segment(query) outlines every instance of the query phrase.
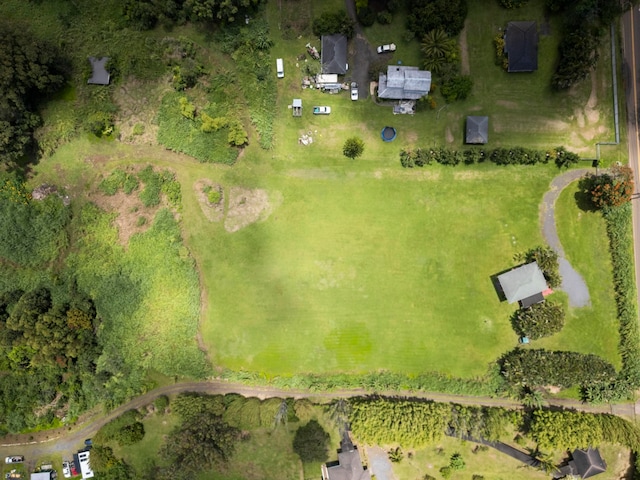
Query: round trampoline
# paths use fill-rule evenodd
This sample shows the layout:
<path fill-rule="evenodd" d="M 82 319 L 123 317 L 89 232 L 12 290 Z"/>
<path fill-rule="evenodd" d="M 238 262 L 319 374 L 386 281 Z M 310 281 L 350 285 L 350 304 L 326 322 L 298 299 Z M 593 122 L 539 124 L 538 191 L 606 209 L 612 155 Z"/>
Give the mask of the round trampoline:
<path fill-rule="evenodd" d="M 389 142 L 393 141 L 396 137 L 397 132 L 395 128 L 388 126 L 387 126 L 382 129 L 381 134 L 382 141 Z"/>

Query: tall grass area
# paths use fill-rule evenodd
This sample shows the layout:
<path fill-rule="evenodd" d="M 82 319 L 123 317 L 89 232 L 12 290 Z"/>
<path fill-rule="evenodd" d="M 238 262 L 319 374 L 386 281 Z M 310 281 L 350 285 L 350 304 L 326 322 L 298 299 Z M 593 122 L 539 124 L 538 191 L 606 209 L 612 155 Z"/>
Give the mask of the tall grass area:
<path fill-rule="evenodd" d="M 127 250 L 118 244 L 117 231 L 111 224 L 112 215 L 101 211 L 91 204 L 86 204 L 76 227 L 83 232 L 75 251 L 70 254 L 67 263 L 69 270 L 75 274 L 79 287 L 91 293 L 103 322 L 99 335 L 105 351 L 98 368 L 116 375 L 113 383 L 121 382 L 126 389 L 120 393 L 125 396 L 131 393 L 127 389 L 134 389 L 148 368 L 166 375 L 201 377 L 207 373 L 206 361 L 195 343 L 199 314 L 199 285 L 193 262 L 182 242 L 178 225 L 169 210 L 160 210 L 148 231 L 132 236 Z M 127 377 L 126 372 L 131 372 L 136 378 Z M 118 385 L 111 385 L 115 390 L 119 390 Z"/>
<path fill-rule="evenodd" d="M 595 354 L 611 362 L 618 368 L 622 365 L 618 348 L 619 343 L 618 324 L 614 290 L 612 285 L 613 271 L 610 256 L 606 254 L 609 248 L 605 220 L 600 212 L 583 206 L 588 204 L 579 189 L 578 182 L 574 182 L 563 191 L 557 201 L 555 213 L 559 237 L 568 260 L 583 277 L 588 287 L 592 305 L 588 307 L 567 309 L 566 325 L 559 334 L 534 342 L 536 347 L 541 347 L 553 350 L 568 350 Z"/>

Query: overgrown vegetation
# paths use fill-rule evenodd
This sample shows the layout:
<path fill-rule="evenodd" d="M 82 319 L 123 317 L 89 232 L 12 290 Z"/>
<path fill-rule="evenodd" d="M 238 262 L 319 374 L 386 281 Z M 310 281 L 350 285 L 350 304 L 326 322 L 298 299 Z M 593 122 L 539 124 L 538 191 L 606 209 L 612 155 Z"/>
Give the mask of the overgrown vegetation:
<path fill-rule="evenodd" d="M 111 421 L 101 428 L 96 435 L 95 440 L 98 444 L 113 441 L 121 446 L 132 445 L 142 440 L 145 434 L 144 425 L 140 422 L 142 415 L 136 410 L 129 410 L 117 418 Z"/>
<path fill-rule="evenodd" d="M 535 304 L 528 308 L 517 310 L 514 315 L 513 322 L 514 329 L 518 335 L 526 337 L 533 340 L 553 335 L 561 331 L 564 325 L 565 312 L 562 306 L 558 304 L 548 301 L 541 303 Z"/>

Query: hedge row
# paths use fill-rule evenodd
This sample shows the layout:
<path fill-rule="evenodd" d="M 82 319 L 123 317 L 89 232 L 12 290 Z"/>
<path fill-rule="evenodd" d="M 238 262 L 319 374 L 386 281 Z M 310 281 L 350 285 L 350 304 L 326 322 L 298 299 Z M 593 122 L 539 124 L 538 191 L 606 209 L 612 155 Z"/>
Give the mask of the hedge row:
<path fill-rule="evenodd" d="M 435 162 L 443 165 L 474 164 L 489 161 L 499 165 L 533 165 L 539 163 L 547 163 L 551 160 L 555 162 L 558 167 L 567 167 L 578 162 L 580 158 L 577 154 L 568 151 L 563 147 L 558 147 L 542 151 L 519 147 L 504 148 L 500 147 L 490 150 L 479 148 L 472 148 L 462 151 L 449 149 L 442 147 L 403 149 L 400 154 L 401 165 L 406 168 L 421 167 Z"/>
<path fill-rule="evenodd" d="M 627 384 L 630 390 L 640 388 L 640 333 L 637 321 L 638 316 L 635 301 L 635 284 L 632 227 L 631 203 L 627 203 L 619 207 L 603 209 L 603 215 L 606 221 L 607 232 L 609 239 L 613 270 L 613 280 L 619 323 L 620 343 L 619 350 L 622 360 L 622 368 L 619 375 L 619 380 Z"/>

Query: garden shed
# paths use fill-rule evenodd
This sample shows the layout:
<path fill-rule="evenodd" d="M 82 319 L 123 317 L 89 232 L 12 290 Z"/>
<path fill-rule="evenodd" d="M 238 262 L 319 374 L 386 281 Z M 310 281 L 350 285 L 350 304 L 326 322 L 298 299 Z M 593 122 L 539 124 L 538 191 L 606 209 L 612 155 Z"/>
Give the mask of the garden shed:
<path fill-rule="evenodd" d="M 321 56 L 322 74 L 335 74 L 342 75 L 346 74 L 348 68 L 347 59 L 347 37 L 341 34 L 335 34 L 333 35 L 322 35 L 322 42 Z"/>
<path fill-rule="evenodd" d="M 488 116 L 468 116 L 466 120 L 466 128 L 465 143 L 470 144 L 484 144 L 488 143 Z"/>
<path fill-rule="evenodd" d="M 508 59 L 508 72 L 531 72 L 537 70 L 538 66 L 538 38 L 537 23 L 534 21 L 514 21 L 508 23 L 505 35 L 505 42 L 504 51 L 507 55 Z"/>
<path fill-rule="evenodd" d="M 498 281 L 506 299 L 509 304 L 519 302 L 521 307 L 525 308 L 537 303 L 544 301 L 543 293 L 549 288 L 542 272 L 536 261 L 520 266 L 498 276 Z"/>
<path fill-rule="evenodd" d="M 292 108 L 292 112 L 294 117 L 301 117 L 302 115 L 302 100 L 300 99 L 293 99 Z"/>
<path fill-rule="evenodd" d="M 88 80 L 88 84 L 105 85 L 109 85 L 110 81 L 110 75 L 106 68 L 106 64 L 110 57 L 103 57 L 99 58 L 93 57 L 89 57 L 89 61 L 91 65 L 92 69 L 92 76 Z"/>

